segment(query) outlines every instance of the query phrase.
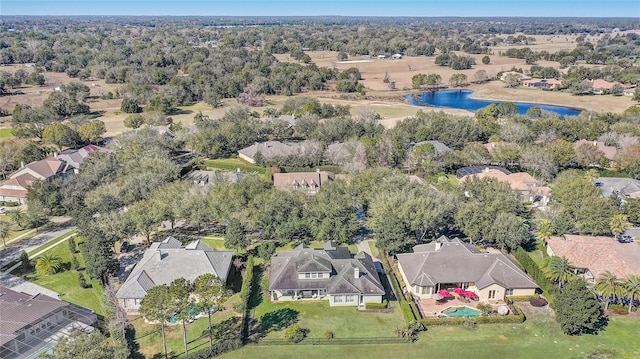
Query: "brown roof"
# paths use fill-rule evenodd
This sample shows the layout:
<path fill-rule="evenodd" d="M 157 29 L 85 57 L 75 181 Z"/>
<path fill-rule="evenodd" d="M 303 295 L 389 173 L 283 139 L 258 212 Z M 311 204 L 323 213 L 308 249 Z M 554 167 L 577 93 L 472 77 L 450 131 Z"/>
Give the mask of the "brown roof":
<path fill-rule="evenodd" d="M 293 189 L 318 188 L 326 183 L 335 179 L 335 173 L 324 171 L 319 171 L 317 172 L 304 172 L 282 173 L 276 173 L 273 175 L 274 179 L 274 186 L 279 189 Z"/>
<path fill-rule="evenodd" d="M 525 172 L 511 173 L 507 174 L 497 169 L 487 168 L 483 171 L 472 175 L 463 176 L 459 181 L 464 182 L 475 176 L 480 179 L 485 178 L 493 178 L 499 181 L 508 183 L 512 189 L 519 191 L 528 191 L 535 192 L 542 195 L 549 195 L 551 192 L 550 188 L 543 186 L 538 186 L 537 180 L 532 176 Z"/>
<path fill-rule="evenodd" d="M 563 237 L 551 237 L 547 240 L 547 244 L 556 256 L 566 257 L 572 265 L 578 268 L 587 268 L 596 277 L 605 271 L 609 271 L 619 277 L 624 277 L 631 274 L 640 275 L 640 246 L 636 243 L 621 243 L 611 237 L 598 237 L 575 235 L 566 235 Z"/>
<path fill-rule="evenodd" d="M 611 82 L 601 79 L 594 79 L 592 83 L 592 87 L 595 89 L 602 89 L 611 90 L 614 86 L 616 84 L 615 82 Z"/>
<path fill-rule="evenodd" d="M 614 160 L 615 157 L 618 151 L 615 146 L 606 146 L 604 142 L 598 141 L 590 141 L 585 139 L 574 142 L 574 148 L 578 148 L 580 146 L 584 144 L 592 145 L 597 147 L 597 149 L 604 153 L 605 157 L 610 160 Z"/>

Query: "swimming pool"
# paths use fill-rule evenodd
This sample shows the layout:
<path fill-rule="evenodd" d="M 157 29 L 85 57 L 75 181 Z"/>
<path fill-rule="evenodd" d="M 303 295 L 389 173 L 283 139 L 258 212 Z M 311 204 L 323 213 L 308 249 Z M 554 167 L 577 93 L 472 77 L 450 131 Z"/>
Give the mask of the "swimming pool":
<path fill-rule="evenodd" d="M 451 307 L 444 309 L 441 313 L 446 315 L 449 317 L 475 317 L 480 315 L 479 311 L 469 307 L 463 306 L 459 306 L 461 307 Z"/>

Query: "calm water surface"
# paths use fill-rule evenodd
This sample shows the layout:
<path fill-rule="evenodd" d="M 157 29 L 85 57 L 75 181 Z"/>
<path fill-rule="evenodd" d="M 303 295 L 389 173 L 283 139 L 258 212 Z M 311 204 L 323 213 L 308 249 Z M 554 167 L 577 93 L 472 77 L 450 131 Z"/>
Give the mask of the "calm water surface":
<path fill-rule="evenodd" d="M 431 107 L 444 107 L 461 109 L 474 112 L 493 103 L 499 104 L 505 101 L 490 101 L 473 99 L 468 96 L 474 91 L 468 90 L 443 90 L 445 91 L 425 92 L 413 95 L 407 95 L 406 97 L 411 105 Z M 579 115 L 580 111 L 572 108 L 567 107 L 530 103 L 525 103 L 513 102 L 517 107 L 520 114 L 526 114 L 527 110 L 532 107 L 538 107 L 543 110 L 554 112 L 564 116 L 575 116 Z"/>

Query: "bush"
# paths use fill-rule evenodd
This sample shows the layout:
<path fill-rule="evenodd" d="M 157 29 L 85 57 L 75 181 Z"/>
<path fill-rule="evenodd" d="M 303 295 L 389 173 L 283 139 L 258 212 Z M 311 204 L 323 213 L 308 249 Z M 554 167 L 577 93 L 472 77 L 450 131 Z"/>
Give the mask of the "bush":
<path fill-rule="evenodd" d="M 554 301 L 550 295 L 550 290 L 552 287 L 552 282 L 548 279 L 544 273 L 528 254 L 523 248 L 519 248 L 512 252 L 512 253 L 524 270 L 528 273 L 544 292 L 550 302 Z"/>
<path fill-rule="evenodd" d="M 415 342 L 418 338 L 418 333 L 426 329 L 426 328 L 421 322 L 417 321 L 413 321 L 405 326 L 396 328 L 396 335 L 401 338 L 407 339 L 408 341 Z"/>
<path fill-rule="evenodd" d="M 536 295 L 516 296 L 507 296 L 507 301 L 509 304 L 515 302 L 526 302 L 531 300 L 540 298 L 540 295 L 538 294 L 534 294 Z"/>
<path fill-rule="evenodd" d="M 27 271 L 31 268 L 31 263 L 27 252 L 23 250 L 21 253 L 20 257 L 21 267 L 22 265 L 22 270 L 26 272 Z"/>
<path fill-rule="evenodd" d="M 628 313 L 628 308 L 622 307 L 616 307 L 612 308 L 611 305 L 609 309 L 612 313 L 619 315 L 627 315 Z"/>
<path fill-rule="evenodd" d="M 463 328 L 471 330 L 473 329 L 477 329 L 478 325 L 477 326 L 476 318 L 472 317 L 465 317 L 463 322 L 462 325 Z"/>
<path fill-rule="evenodd" d="M 529 302 L 532 306 L 537 307 L 543 307 L 547 305 L 548 303 L 546 299 L 542 298 L 539 298 L 535 299 L 531 299 Z"/>
<path fill-rule="evenodd" d="M 323 337 L 326 339 L 333 339 L 334 337 L 334 333 L 331 331 L 328 330 L 324 332 Z"/>
<path fill-rule="evenodd" d="M 284 337 L 285 340 L 292 343 L 297 343 L 301 341 L 305 338 L 309 331 L 308 329 L 300 327 L 298 324 L 295 324 L 290 326 L 285 330 Z"/>
<path fill-rule="evenodd" d="M 487 313 L 491 312 L 492 308 L 492 306 L 488 303 L 480 303 L 477 305 L 477 309 L 483 313 Z"/>
<path fill-rule="evenodd" d="M 76 243 L 73 237 L 70 237 L 67 242 L 68 242 L 68 246 L 71 253 L 76 253 L 77 250 Z"/>
<path fill-rule="evenodd" d="M 79 273 L 78 280 L 79 286 L 82 288 L 91 288 L 91 284 L 88 283 L 83 273 Z"/>
<path fill-rule="evenodd" d="M 366 309 L 387 309 L 387 303 L 386 301 L 383 303 L 366 303 L 365 305 Z"/>
<path fill-rule="evenodd" d="M 80 269 L 80 265 L 78 260 L 76 256 L 74 255 L 72 259 L 71 266 L 74 271 L 78 271 Z"/>

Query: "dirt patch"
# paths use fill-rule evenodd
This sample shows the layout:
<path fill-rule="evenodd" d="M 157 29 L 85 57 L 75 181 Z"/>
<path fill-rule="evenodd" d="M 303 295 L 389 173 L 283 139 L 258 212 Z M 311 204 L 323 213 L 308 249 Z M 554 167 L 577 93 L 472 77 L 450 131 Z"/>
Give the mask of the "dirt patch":
<path fill-rule="evenodd" d="M 555 315 L 553 309 L 548 305 L 541 307 L 533 307 L 530 303 L 526 302 L 516 302 L 515 305 L 522 310 L 525 316 L 544 316 L 551 317 Z"/>

